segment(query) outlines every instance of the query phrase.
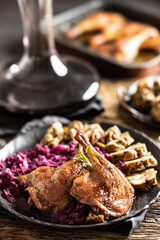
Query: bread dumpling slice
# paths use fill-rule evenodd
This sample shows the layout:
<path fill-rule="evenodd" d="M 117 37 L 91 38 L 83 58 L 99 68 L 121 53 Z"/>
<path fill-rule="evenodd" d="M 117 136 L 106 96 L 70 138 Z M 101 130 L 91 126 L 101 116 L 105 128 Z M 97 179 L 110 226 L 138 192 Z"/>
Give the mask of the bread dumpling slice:
<path fill-rule="evenodd" d="M 157 161 L 151 153 L 148 153 L 148 155 L 142 157 L 137 159 L 125 162 L 125 170 L 127 173 L 127 175 L 130 175 L 135 172 L 144 170 L 145 169 L 149 167 L 153 167 L 157 165 L 158 163 Z"/>
<path fill-rule="evenodd" d="M 110 153 L 110 159 L 112 163 L 117 163 L 119 161 L 123 161 L 123 162 L 135 159 L 141 157 L 145 155 L 147 155 L 147 149 L 146 144 L 142 143 L 137 143 L 123 150 L 121 150 L 117 152 Z"/>
<path fill-rule="evenodd" d="M 142 191 L 146 191 L 150 190 L 151 187 L 157 184 L 156 176 L 157 172 L 154 168 L 148 168 L 150 169 L 146 169 L 140 172 L 135 173 L 127 177 L 128 180 L 133 187 L 138 190 Z"/>
<path fill-rule="evenodd" d="M 105 151 L 108 153 L 116 152 L 120 150 L 122 150 L 129 146 L 130 145 L 134 142 L 134 139 L 130 136 L 129 132 L 125 132 L 121 134 L 119 138 L 109 142 L 110 143 L 107 143 L 105 147 Z"/>

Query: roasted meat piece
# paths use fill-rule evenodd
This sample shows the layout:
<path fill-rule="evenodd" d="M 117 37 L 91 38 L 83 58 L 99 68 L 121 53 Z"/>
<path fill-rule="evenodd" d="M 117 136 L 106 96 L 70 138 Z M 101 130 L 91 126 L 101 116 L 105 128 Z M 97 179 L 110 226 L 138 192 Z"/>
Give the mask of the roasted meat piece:
<path fill-rule="evenodd" d="M 70 190 L 72 186 L 73 179 L 78 176 L 83 167 L 83 163 L 79 161 L 73 160 L 71 160 L 56 168 L 44 167 L 42 167 L 38 168 L 30 173 L 26 175 L 19 176 L 18 179 L 20 181 L 25 180 L 28 186 L 26 190 L 29 192 L 30 196 L 29 202 L 33 202 L 36 207 L 40 210 L 50 212 L 48 211 L 54 212 L 54 213 L 62 210 L 69 205 L 70 202 L 72 198 L 70 194 Z"/>
<path fill-rule="evenodd" d="M 98 212 L 98 215 L 102 214 L 106 217 L 112 216 L 117 217 L 124 215 L 130 208 L 132 206 L 134 194 L 134 190 L 123 173 L 119 170 L 111 163 L 107 160 L 93 148 L 85 134 L 82 132 L 78 132 L 75 138 L 82 146 L 85 151 L 87 148 L 87 154 L 92 164 L 92 168 L 80 175 L 82 176 L 76 177 L 73 181 L 73 185 L 70 192 L 72 196 L 82 203 L 87 204 L 91 206 L 94 212 Z"/>
<path fill-rule="evenodd" d="M 133 62 L 133 61 L 138 54 L 141 44 L 146 40 L 152 37 L 154 37 L 158 35 L 158 29 L 155 28 L 149 25 L 140 23 L 133 22 L 129 22 L 124 29 L 124 31 L 122 35 L 115 43 L 115 48 L 117 52 L 116 54 L 115 52 L 115 58 L 118 60 L 125 62 Z"/>
<path fill-rule="evenodd" d="M 127 21 L 124 17 L 120 15 L 119 18 L 116 18 L 111 21 L 110 22 L 110 23 L 106 25 L 104 29 L 102 29 L 102 32 L 91 37 L 90 40 L 90 46 L 94 48 L 95 47 L 104 44 L 106 42 L 115 40 L 119 36 L 120 36 L 124 28 L 127 23 Z"/>
<path fill-rule="evenodd" d="M 89 15 L 83 20 L 81 21 L 76 25 L 69 29 L 66 33 L 66 37 L 69 39 L 74 39 L 79 36 L 87 32 L 90 32 L 104 29 L 106 26 L 107 25 L 111 23 L 113 24 L 113 22 L 122 21 L 124 18 L 121 14 L 112 12 L 94 12 Z"/>
<path fill-rule="evenodd" d="M 100 52 L 104 55 L 112 57 L 121 62 L 126 63 L 132 63 L 135 59 L 139 52 L 141 46 L 143 42 L 152 37 L 156 37 L 159 33 L 158 29 L 155 28 L 149 25 L 135 22 L 128 22 L 123 28 L 117 39 L 110 43 L 103 44 L 95 47 L 95 51 L 96 50 Z"/>

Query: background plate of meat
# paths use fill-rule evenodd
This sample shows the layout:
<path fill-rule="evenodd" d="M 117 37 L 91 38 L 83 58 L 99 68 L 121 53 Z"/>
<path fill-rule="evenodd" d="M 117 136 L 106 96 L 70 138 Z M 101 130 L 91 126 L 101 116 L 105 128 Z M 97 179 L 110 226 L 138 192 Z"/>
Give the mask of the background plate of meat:
<path fill-rule="evenodd" d="M 146 209 L 154 202 L 155 202 L 159 195 L 160 191 L 160 165 L 159 163 L 155 169 L 158 171 L 157 180 L 158 184 L 149 191 L 136 194 L 132 207 L 128 213 L 120 217 L 116 218 L 112 218 L 107 221 L 103 223 L 77 224 L 73 225 L 65 224 L 50 223 L 47 219 L 39 219 L 32 215 L 27 205 L 27 200 L 21 199 L 13 203 L 6 200 L 3 196 L 1 191 L 0 198 L 0 204 L 7 210 L 13 214 L 21 218 L 31 222 L 53 227 L 66 228 L 80 228 L 101 227 L 105 227 L 113 225 L 132 217 Z M 57 118 L 49 116 L 51 117 L 46 117 L 41 120 L 35 120 L 25 125 L 17 136 L 0 150 L 1 159 L 5 159 L 9 156 L 24 150 L 25 149 L 33 148 L 36 143 L 38 143 L 43 136 L 47 129 L 51 124 L 57 120 L 62 122 L 64 124 L 68 124 L 69 122 L 68 120 L 60 117 Z M 158 160 L 160 153 L 160 149 L 153 140 L 143 133 L 128 127 L 127 126 L 117 125 L 121 131 L 129 131 L 130 135 L 135 139 L 135 142 L 142 142 L 146 144 L 148 148 L 148 151 L 151 151 L 154 157 Z M 104 130 L 108 129 L 110 127 L 114 125 L 110 123 L 104 122 L 100 124 Z"/>
<path fill-rule="evenodd" d="M 89 61 L 98 69 L 101 74 L 114 76 L 118 77 L 121 76 L 144 76 L 158 73 L 160 60 L 159 50 L 155 53 L 155 48 L 150 49 L 156 44 L 150 43 L 150 47 L 147 46 L 145 41 L 145 46 L 142 47 L 141 41 L 144 36 L 133 39 L 127 38 L 127 42 L 124 43 L 124 39 L 118 37 L 119 40 L 114 40 L 110 38 L 114 35 L 112 31 L 114 28 L 118 32 L 117 26 L 121 26 L 124 31 L 129 31 L 130 35 L 133 28 L 135 32 L 139 31 L 138 28 L 150 26 L 157 31 L 157 37 L 153 37 L 153 39 L 158 39 L 155 42 L 159 49 L 159 38 L 160 34 L 158 34 L 160 28 L 159 21 L 159 13 L 153 7 L 152 9 L 146 4 L 136 1 L 128 2 L 130 1 L 106 0 L 95 0 L 83 4 L 67 11 L 57 15 L 54 19 L 54 25 L 57 48 L 61 52 L 76 55 Z M 112 13 L 116 13 L 114 24 L 104 22 L 108 17 L 106 15 Z M 124 18 L 129 20 L 130 23 L 124 27 Z M 77 27 L 79 23 L 83 25 L 80 30 Z M 101 29 L 103 24 L 105 28 L 108 27 L 105 31 Z M 126 50 L 125 54 L 119 49 L 122 48 Z M 145 31 L 145 36 L 149 38 L 149 35 L 147 36 Z M 100 34 L 102 30 L 104 34 Z M 130 45 L 131 41 L 134 45 Z M 131 58 L 131 55 L 136 57 Z M 119 45 L 120 42 L 124 44 Z M 100 27 L 98 24 L 100 21 Z M 87 26 L 91 26 L 91 29 Z M 81 29 L 81 35 L 79 32 Z M 136 54 L 138 48 L 138 54 Z M 89 20 L 89 22 L 85 20 Z"/>

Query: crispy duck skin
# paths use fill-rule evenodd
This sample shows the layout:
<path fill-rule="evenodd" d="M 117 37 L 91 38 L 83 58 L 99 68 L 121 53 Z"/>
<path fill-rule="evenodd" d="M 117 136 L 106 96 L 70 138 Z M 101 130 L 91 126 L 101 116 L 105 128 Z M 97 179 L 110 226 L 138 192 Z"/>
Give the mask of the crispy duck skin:
<path fill-rule="evenodd" d="M 143 42 L 152 37 L 156 37 L 157 36 L 159 32 L 156 28 L 149 25 L 135 22 L 128 22 L 124 27 L 117 39 L 111 43 L 108 43 L 100 45 L 96 47 L 95 46 L 95 50 L 99 51 L 104 55 L 112 57 L 121 62 L 126 63 L 132 63 L 135 59 L 139 52 L 141 46 Z"/>
<path fill-rule="evenodd" d="M 80 176 L 74 179 L 72 188 L 70 192 L 72 196 L 82 203 L 90 205 L 94 209 L 95 207 L 98 208 L 98 211 L 102 212 L 105 217 L 113 216 L 114 217 L 118 217 L 123 215 L 129 210 L 132 205 L 134 196 L 134 190 L 123 173 L 119 170 L 111 163 L 95 150 L 84 133 L 85 132 L 77 132 L 75 139 L 81 144 L 84 150 L 88 149 L 87 150 L 87 154 L 92 164 L 92 168 L 84 173 Z"/>
<path fill-rule="evenodd" d="M 89 32 L 101 30 L 105 28 L 107 24 L 109 24 L 115 21 L 119 21 L 123 18 L 124 20 L 124 18 L 121 14 L 112 12 L 106 13 L 108 12 L 94 12 L 86 17 L 85 19 L 81 21 L 76 25 L 69 29 L 66 33 L 66 37 L 71 40 L 76 38 L 81 35 L 87 32 Z"/>
<path fill-rule="evenodd" d="M 39 210 L 49 212 L 54 212 L 52 213 L 58 212 L 62 210 L 69 205 L 70 202 L 72 198 L 70 194 L 70 190 L 72 186 L 73 179 L 79 174 L 83 167 L 83 163 L 79 161 L 73 160 L 71 160 L 56 168 L 46 167 L 42 167 L 38 168 L 30 173 L 26 175 L 23 175 L 18 177 L 18 181 L 26 180 L 27 186 L 28 186 L 26 190 L 30 193 L 30 198 L 29 202 L 33 202 L 34 204 Z"/>
<path fill-rule="evenodd" d="M 122 16 L 121 18 L 118 18 L 114 20 L 114 21 L 107 25 L 106 26 L 102 32 L 91 37 L 89 43 L 90 41 L 89 45 L 94 48 L 105 43 L 109 41 L 112 41 L 118 38 L 121 34 L 123 30 L 122 30 L 125 26 L 127 23 L 126 19 Z"/>
<path fill-rule="evenodd" d="M 143 42 L 151 37 L 153 37 L 157 36 L 158 32 L 158 31 L 156 28 L 142 24 L 137 24 L 137 32 L 134 33 L 133 36 L 125 36 L 120 39 L 117 41 L 116 42 L 116 46 L 115 46 L 117 53 L 115 54 L 115 58 L 123 62 L 133 62 L 139 53 L 140 47 Z M 134 24 L 136 25 L 136 23 Z M 134 27 L 136 28 L 136 26 Z"/>

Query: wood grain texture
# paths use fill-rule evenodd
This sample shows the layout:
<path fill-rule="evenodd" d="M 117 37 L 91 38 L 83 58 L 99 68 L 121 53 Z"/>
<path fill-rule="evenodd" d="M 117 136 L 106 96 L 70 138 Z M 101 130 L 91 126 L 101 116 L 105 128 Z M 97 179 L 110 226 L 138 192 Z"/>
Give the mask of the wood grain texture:
<path fill-rule="evenodd" d="M 146 239 L 149 240 L 160 240 L 160 199 L 150 207 L 147 212 L 146 216 L 144 220 L 139 226 L 129 237 L 123 236 L 120 234 L 112 232 L 108 232 L 107 230 L 95 229 L 73 230 L 69 230 L 55 229 L 34 224 L 28 222 L 18 218 L 8 213 L 7 214 L 0 210 L 0 239 L 5 240 L 18 240 L 22 239 L 29 240 L 43 239 L 68 240 L 78 240 L 82 239 L 86 240 L 90 239 L 91 240 L 121 239 L 138 240 Z M 130 126 L 146 133 L 155 140 L 157 140 L 159 132 L 153 128 L 143 124 L 136 120 L 125 111 L 119 104 L 117 94 L 117 88 L 122 85 L 125 86 L 129 86 L 135 79 L 118 79 L 120 80 L 102 79 L 99 94 L 101 95 L 106 109 L 102 114 L 98 116 L 93 119 L 95 121 L 106 121 L 116 123 L 122 123 Z"/>

